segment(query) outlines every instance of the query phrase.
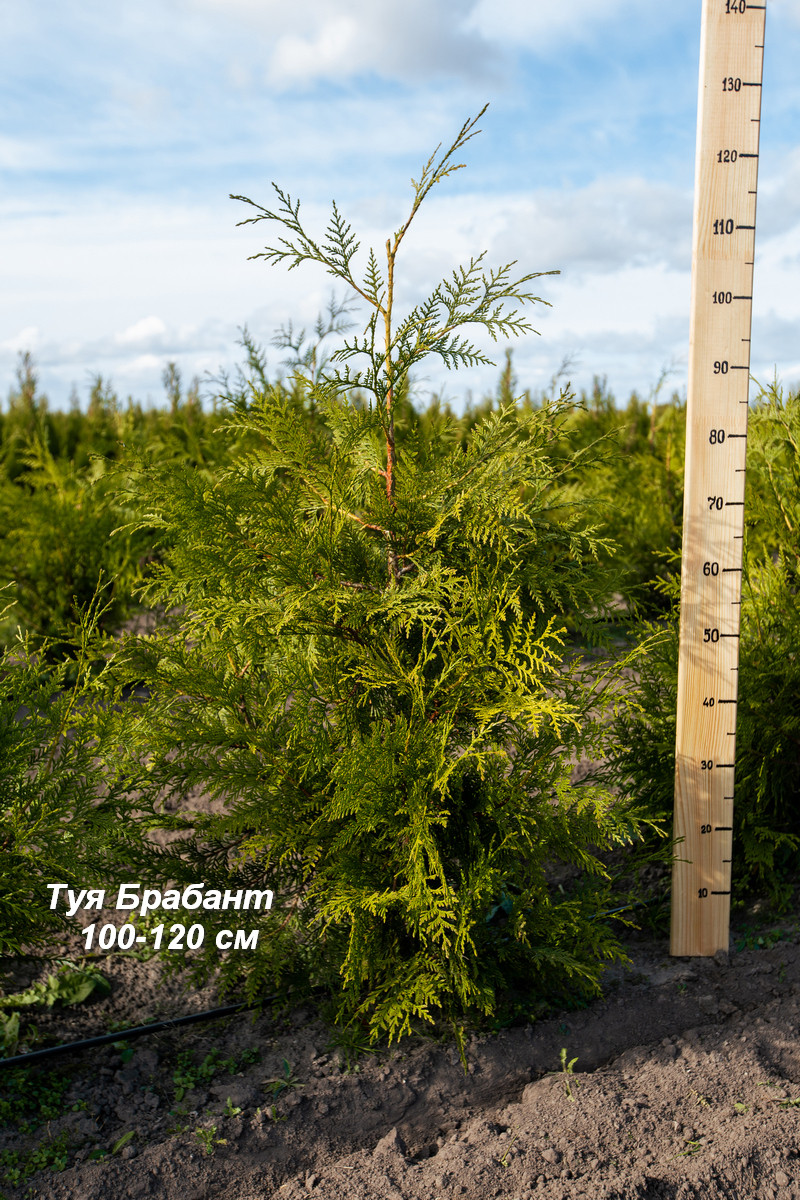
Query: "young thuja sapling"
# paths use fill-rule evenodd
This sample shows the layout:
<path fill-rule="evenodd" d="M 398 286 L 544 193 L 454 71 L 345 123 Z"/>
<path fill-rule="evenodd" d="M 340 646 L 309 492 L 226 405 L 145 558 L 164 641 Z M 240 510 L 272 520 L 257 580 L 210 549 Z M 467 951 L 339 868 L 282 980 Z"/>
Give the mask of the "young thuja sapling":
<path fill-rule="evenodd" d="M 607 791 L 571 781 L 571 756 L 598 749 L 609 679 L 587 679 L 576 656 L 563 650 L 563 616 L 590 628 L 606 583 L 598 552 L 605 547 L 579 505 L 566 504 L 556 485 L 577 462 L 555 453 L 555 437 L 571 396 L 530 411 L 507 402 L 476 425 L 466 443 L 424 437 L 412 420 L 398 441 L 395 414 L 413 367 L 432 353 L 451 368 L 490 361 L 461 334 L 465 324 L 481 325 L 495 339 L 531 331 L 529 323 L 508 305 L 537 301 L 525 286 L 541 272 L 512 279 L 512 264 L 485 270 L 482 253 L 440 284 L 402 320 L 395 316 L 396 265 L 402 241 L 430 189 L 460 168 L 453 157 L 475 133 L 478 116 L 464 124 L 450 148 L 425 164 L 406 220 L 387 242 L 385 268 L 370 249 L 362 279 L 354 271 L 359 242 L 336 206 L 321 242 L 307 233 L 293 199 L 276 185 L 276 213 L 242 198 L 258 212 L 242 224 L 276 221 L 288 234 L 255 256 L 271 263 L 317 263 L 343 282 L 371 309 L 363 335 L 346 338 L 324 366 L 294 380 L 314 404 L 312 422 L 279 386 L 245 382 L 226 427 L 254 449 L 221 468 L 210 483 L 182 469 L 143 462 L 137 499 L 146 521 L 167 530 L 166 548 L 144 594 L 173 607 L 173 621 L 146 639 L 130 637 L 117 665 L 148 688 L 149 699 L 115 709 L 120 735 L 116 787 L 136 788 L 136 820 L 182 831 L 182 840 L 152 853 L 132 836 L 125 848 L 130 867 L 228 889 L 270 885 L 276 902 L 268 917 L 248 912 L 248 923 L 264 924 L 256 950 L 224 958 L 202 951 L 192 962 L 193 972 L 218 970 L 229 984 L 243 977 L 251 999 L 265 986 L 324 987 L 337 1000 L 336 1021 L 375 1037 L 408 1034 L 414 1023 L 446 1018 L 458 1033 L 465 1016 L 532 1010 L 543 992 L 596 987 L 603 961 L 621 954 L 602 913 L 609 907 L 607 877 L 596 851 L 632 840 L 637 819 Z M 187 784 L 199 784 L 225 804 L 212 813 L 164 812 L 164 795 L 180 796 Z M 544 865 L 555 858 L 575 865 L 581 886 L 551 890 Z M 230 914 L 207 912 L 204 921 L 230 921 Z"/>
<path fill-rule="evenodd" d="M 437 287 L 424 303 L 418 306 L 394 329 L 395 269 L 400 246 L 424 199 L 435 185 L 466 165 L 452 162 L 452 156 L 478 132 L 476 126 L 488 107 L 488 103 L 474 119 L 465 122 L 450 149 L 437 161 L 439 145 L 424 166 L 419 181 L 411 180 L 415 195 L 407 219 L 386 243 L 386 275 L 382 273 L 372 248 L 363 281 L 355 280 L 351 265 L 360 246 L 350 226 L 342 217 L 335 202 L 324 242 L 318 245 L 307 233 L 299 218 L 300 203 L 272 182 L 280 203 L 276 213 L 241 195 L 230 196 L 257 209 L 259 215 L 245 219 L 240 226 L 272 219 L 285 227 L 296 238 L 292 242 L 281 236 L 278 247 L 269 247 L 249 257 L 275 264 L 288 261 L 289 271 L 304 262 L 317 262 L 345 283 L 373 309 L 363 336 L 354 338 L 331 356 L 332 362 L 344 362 L 362 355 L 369 360 L 368 370 L 351 372 L 348 365 L 343 376 L 323 374 L 318 382 L 332 385 L 336 392 L 362 389 L 374 395 L 379 422 L 385 439 L 386 463 L 377 473 L 385 480 L 386 497 L 393 508 L 397 465 L 393 403 L 395 391 L 416 364 L 432 353 L 440 357 L 448 368 L 493 362 L 456 333 L 465 324 L 481 324 L 494 339 L 536 331 L 515 310 L 504 314 L 502 306 L 507 301 L 549 303 L 520 288 L 532 280 L 558 271 L 529 273 L 512 282 L 509 274 L 515 262 L 483 274 L 484 251 Z M 388 535 L 387 562 L 390 585 L 396 585 L 404 570 L 403 557 Z"/>

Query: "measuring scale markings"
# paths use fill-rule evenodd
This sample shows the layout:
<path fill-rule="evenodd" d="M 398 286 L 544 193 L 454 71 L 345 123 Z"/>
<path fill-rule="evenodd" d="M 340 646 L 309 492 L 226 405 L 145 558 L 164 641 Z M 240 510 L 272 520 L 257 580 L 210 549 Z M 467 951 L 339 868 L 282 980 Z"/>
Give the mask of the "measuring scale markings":
<path fill-rule="evenodd" d="M 677 723 L 674 836 L 680 839 L 673 867 L 671 954 L 709 955 L 728 947 L 738 662 L 753 269 L 765 7 L 740 0 L 703 0 L 696 164 L 690 346 L 689 359 Z"/>

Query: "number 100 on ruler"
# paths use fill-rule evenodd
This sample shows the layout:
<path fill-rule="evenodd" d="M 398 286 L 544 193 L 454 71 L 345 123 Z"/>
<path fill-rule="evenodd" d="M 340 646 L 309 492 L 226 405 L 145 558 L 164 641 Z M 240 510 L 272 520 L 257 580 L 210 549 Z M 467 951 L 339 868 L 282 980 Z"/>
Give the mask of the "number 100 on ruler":
<path fill-rule="evenodd" d="M 674 836 L 679 839 L 673 864 L 671 954 L 690 956 L 709 955 L 728 947 L 729 931 L 741 590 L 742 578 L 746 453 L 757 182 L 766 3 L 752 4 L 743 0 L 703 0 L 696 164 L 681 593 L 681 621 L 679 653 Z"/>

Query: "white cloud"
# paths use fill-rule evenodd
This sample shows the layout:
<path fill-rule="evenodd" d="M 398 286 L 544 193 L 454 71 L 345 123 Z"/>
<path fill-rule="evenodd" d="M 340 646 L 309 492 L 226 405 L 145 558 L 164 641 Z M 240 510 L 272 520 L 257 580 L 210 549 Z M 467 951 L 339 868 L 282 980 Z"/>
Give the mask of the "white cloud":
<path fill-rule="evenodd" d="M 692 194 L 667 183 L 652 182 L 639 178 L 601 177 L 582 187 L 547 188 L 520 195 L 465 193 L 455 196 L 432 196 L 409 235 L 403 268 L 410 269 L 415 279 L 437 282 L 439 277 L 480 250 L 487 250 L 487 264 L 499 265 L 516 259 L 520 272 L 560 270 L 577 282 L 647 265 L 688 272 L 691 262 Z M 371 236 L 377 249 L 383 243 L 377 230 Z"/>
<path fill-rule="evenodd" d="M 268 81 L 279 89 L 308 84 L 317 79 L 343 80 L 366 71 L 385 78 L 420 79 L 453 74 L 468 80 L 504 77 L 499 71 L 505 56 L 522 48 L 538 53 L 550 53 L 559 45 L 594 41 L 599 29 L 629 12 L 641 23 L 641 0 L 562 0 L 558 3 L 544 3 L 540 0 L 505 0 L 501 7 L 493 0 L 398 0 L 298 0 L 290 5 L 281 0 L 183 0 L 186 9 L 214 15 L 223 12 L 227 19 L 244 23 L 264 36 Z M 669 9 L 658 16 L 658 21 L 675 18 Z"/>
<path fill-rule="evenodd" d="M 800 0 L 770 0 L 770 7 L 768 17 L 768 21 L 771 15 L 782 18 L 787 18 L 794 23 L 800 25 Z"/>
<path fill-rule="evenodd" d="M 273 81 L 279 84 L 286 83 L 304 82 L 319 76 L 335 75 L 342 63 L 349 62 L 351 69 L 364 65 L 368 56 L 368 46 L 360 36 L 359 26 L 351 16 L 334 16 L 322 22 L 315 33 L 308 38 L 289 33 L 279 38 L 271 60 L 269 73 Z"/>
<path fill-rule="evenodd" d="M 259 48 L 266 53 L 266 80 L 278 90 L 305 86 L 322 79 L 339 82 L 365 72 L 385 78 L 421 81 L 435 75 L 459 76 L 471 80 L 496 76 L 498 61 L 496 52 L 488 46 L 483 34 L 466 27 L 470 12 L 457 0 L 382 0 L 339 0 L 334 7 L 329 0 L 298 0 L 290 5 L 281 0 L 183 0 L 186 7 L 215 15 L 223 11 L 227 19 L 245 23 L 264 39 Z"/>
<path fill-rule="evenodd" d="M 691 195 L 668 184 L 653 183 L 637 178 L 606 178 L 596 179 L 583 188 L 542 191 L 520 205 L 520 210 L 509 222 L 508 230 L 499 240 L 502 251 L 525 240 L 540 256 L 546 250 L 548 260 L 555 267 L 582 273 L 612 272 L 625 267 L 647 264 L 664 264 L 677 269 L 688 266 L 691 254 Z"/>
<path fill-rule="evenodd" d="M 125 345 L 149 343 L 155 340 L 161 342 L 166 332 L 166 326 L 160 317 L 150 315 L 139 320 L 120 333 L 116 335 L 115 340 L 119 345 Z"/>
<path fill-rule="evenodd" d="M 474 30 L 489 41 L 499 41 L 521 45 L 538 52 L 550 52 L 557 43 L 588 41 L 596 36 L 597 26 L 615 20 L 627 9 L 639 9 L 639 20 L 642 9 L 631 0 L 605 0 L 601 5 L 595 0 L 561 0 L 557 3 L 537 3 L 530 0 L 505 0 L 500 14 L 496 0 L 478 0 L 466 24 L 467 29 Z"/>
<path fill-rule="evenodd" d="M 775 167 L 780 166 L 780 171 L 761 178 L 759 184 L 757 245 L 762 236 L 771 237 L 787 233 L 800 225 L 800 148 L 796 148 L 781 158 L 780 164 L 774 163 Z"/>
<path fill-rule="evenodd" d="M 0 135 L 0 169 L 7 171 L 13 171 L 37 169 L 49 163 L 49 156 L 43 152 L 41 147 L 30 140 Z"/>
<path fill-rule="evenodd" d="M 0 342 L 0 348 L 5 351 L 15 354 L 25 351 L 31 351 L 35 350 L 40 340 L 40 332 L 38 326 L 27 326 L 17 334 Z"/>

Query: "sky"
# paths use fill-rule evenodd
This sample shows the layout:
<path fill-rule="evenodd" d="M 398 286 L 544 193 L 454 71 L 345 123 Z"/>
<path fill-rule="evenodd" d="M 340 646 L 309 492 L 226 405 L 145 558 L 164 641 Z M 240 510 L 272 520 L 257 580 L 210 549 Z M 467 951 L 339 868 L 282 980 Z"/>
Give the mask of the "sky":
<path fill-rule="evenodd" d="M 344 285 L 311 263 L 292 270 L 250 258 L 281 235 L 274 223 L 238 226 L 251 212 L 232 193 L 274 209 L 273 181 L 301 203 L 301 217 L 311 235 L 322 238 L 334 199 L 361 242 L 357 268 L 405 221 L 422 164 L 488 102 L 480 130 L 458 157 L 466 167 L 442 182 L 418 211 L 398 257 L 395 300 L 401 316 L 469 258 L 485 251 L 488 266 L 516 261 L 518 273 L 558 271 L 530 285 L 543 302 L 525 308 L 536 332 L 510 341 L 518 390 L 542 391 L 560 370 L 577 392 L 602 376 L 621 403 L 635 390 L 646 398 L 659 386 L 684 394 L 688 353 L 692 222 L 701 0 L 337 0 L 143 0 L 119 6 L 100 0 L 0 0 L 0 405 L 5 405 L 23 351 L 30 351 L 51 408 L 66 408 L 75 394 L 83 408 L 98 374 L 124 400 L 162 404 L 164 366 L 175 361 L 186 384 L 198 376 L 204 398 L 214 395 L 213 379 L 242 361 L 242 328 L 264 346 L 271 375 L 282 373 L 286 352 L 271 344 L 281 327 L 309 331 L 330 302 L 350 300 Z M 756 380 L 797 385 L 800 375 L 800 0 L 767 0 L 751 365 Z M 413 396 L 423 408 L 435 393 L 457 410 L 495 390 L 506 350 L 477 329 L 473 341 L 498 364 L 448 371 L 432 358 L 416 370 Z M 353 333 L 362 331 L 368 312 L 353 309 Z"/>

